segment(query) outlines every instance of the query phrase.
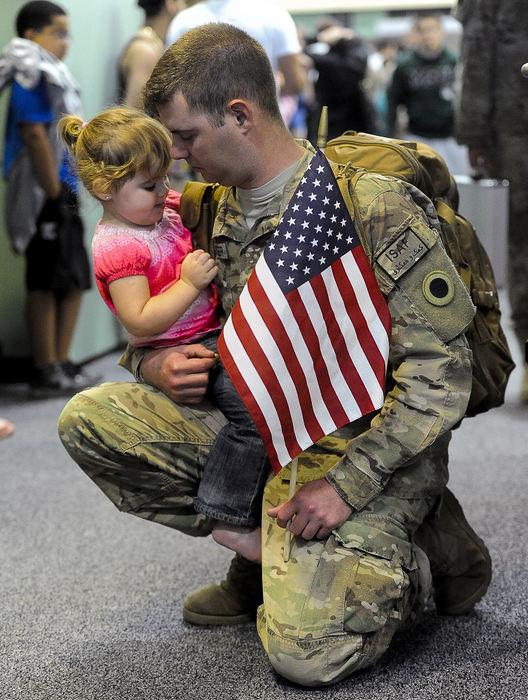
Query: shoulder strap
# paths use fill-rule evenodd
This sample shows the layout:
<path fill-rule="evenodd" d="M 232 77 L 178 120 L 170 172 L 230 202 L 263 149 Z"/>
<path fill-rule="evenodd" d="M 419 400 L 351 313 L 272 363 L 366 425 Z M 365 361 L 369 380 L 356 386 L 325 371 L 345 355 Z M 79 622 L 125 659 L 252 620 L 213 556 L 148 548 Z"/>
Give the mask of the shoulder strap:
<path fill-rule="evenodd" d="M 191 231 L 194 247 L 209 251 L 210 242 L 213 225 L 219 201 L 226 188 L 220 185 L 188 181 L 185 186 L 182 193 L 180 203 L 180 214 L 183 225 Z"/>
<path fill-rule="evenodd" d="M 441 227 L 441 237 L 447 252 L 454 264 L 466 287 L 471 294 L 472 290 L 472 274 L 470 266 L 464 256 L 460 245 L 459 236 L 459 229 L 456 213 L 452 207 L 441 199 L 436 199 L 434 203 Z"/>
<path fill-rule="evenodd" d="M 353 220 L 361 242 L 368 257 L 371 251 L 365 248 L 366 243 L 365 234 L 362 220 L 356 214 L 359 209 L 355 193 L 357 182 L 364 172 L 364 169 L 355 169 L 346 168 L 346 175 L 341 167 L 337 166 L 330 161 L 335 177 L 350 215 Z"/>

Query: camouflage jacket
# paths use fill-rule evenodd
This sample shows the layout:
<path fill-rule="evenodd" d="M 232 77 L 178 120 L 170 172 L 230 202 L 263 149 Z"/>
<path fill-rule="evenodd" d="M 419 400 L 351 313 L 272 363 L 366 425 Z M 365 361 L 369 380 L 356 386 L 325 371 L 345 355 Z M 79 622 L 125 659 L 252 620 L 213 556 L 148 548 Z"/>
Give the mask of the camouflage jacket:
<path fill-rule="evenodd" d="M 463 35 L 460 60 L 460 83 L 458 89 L 458 103 L 456 113 L 456 135 L 459 142 L 473 147 L 501 148 L 501 139 L 519 138 L 526 147 L 528 136 L 528 82 L 521 74 L 521 66 L 528 61 L 528 2 L 524 0 L 459 0 L 455 15 L 463 24 Z M 524 149 L 520 143 L 520 153 Z"/>
<path fill-rule="evenodd" d="M 422 474 L 414 458 L 463 417 L 471 389 L 471 356 L 463 332 L 473 318 L 474 308 L 462 282 L 441 244 L 437 230 L 431 226 L 426 212 L 431 213 L 432 205 L 427 198 L 409 185 L 395 179 L 364 172 L 353 195 L 358 207 L 353 216 L 365 251 L 371 262 L 380 288 L 386 297 L 391 315 L 392 325 L 386 400 L 380 412 L 362 418 L 320 440 L 316 447 L 334 455 L 333 466 L 326 474 L 327 480 L 352 507 L 359 510 L 391 483 L 392 490 L 413 498 L 439 488 L 436 474 Z M 227 188 L 220 201 L 212 233 L 212 252 L 219 268 L 216 283 L 226 316 L 230 313 L 289 200 L 293 194 L 314 152 L 308 142 L 303 142 L 306 150 L 292 179 L 270 204 L 267 216 L 257 221 L 249 231 L 236 199 L 234 188 Z M 454 296 L 447 307 L 431 303 L 424 291 L 424 280 L 433 275 L 446 276 Z M 421 257 L 405 264 L 401 273 L 402 258 L 391 252 L 410 239 L 415 235 L 425 245 Z M 334 166 L 338 180 L 348 177 L 351 166 Z M 129 358 L 126 366 L 133 369 L 134 361 Z"/>

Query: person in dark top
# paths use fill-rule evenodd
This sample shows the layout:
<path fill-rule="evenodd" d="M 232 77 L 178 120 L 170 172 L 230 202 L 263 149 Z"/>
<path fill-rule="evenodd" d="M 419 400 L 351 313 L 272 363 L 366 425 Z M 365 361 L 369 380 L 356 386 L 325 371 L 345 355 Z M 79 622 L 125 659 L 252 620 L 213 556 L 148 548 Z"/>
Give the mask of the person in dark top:
<path fill-rule="evenodd" d="M 309 127 L 308 139 L 315 142 L 319 117 L 323 105 L 328 106 L 328 139 L 334 138 L 349 129 L 373 133 L 376 129 L 375 109 L 362 83 L 367 69 L 368 50 L 362 39 L 356 35 L 354 31 L 337 23 L 333 23 L 323 27 L 318 33 L 316 42 L 307 45 L 305 51 L 311 59 L 318 75 L 314 85 L 315 97 Z"/>
<path fill-rule="evenodd" d="M 454 88 L 457 57 L 445 44 L 445 38 L 441 14 L 434 13 L 419 16 L 414 25 L 413 30 L 417 38 L 416 46 L 411 50 L 402 54 L 399 59 L 387 91 L 387 136 L 425 142 L 437 150 L 446 162 L 451 172 L 459 174 L 467 172 L 468 168 L 466 150 L 458 145 L 454 138 Z M 402 134 L 398 127 L 398 109 L 401 105 L 405 107 L 408 119 L 408 130 Z"/>

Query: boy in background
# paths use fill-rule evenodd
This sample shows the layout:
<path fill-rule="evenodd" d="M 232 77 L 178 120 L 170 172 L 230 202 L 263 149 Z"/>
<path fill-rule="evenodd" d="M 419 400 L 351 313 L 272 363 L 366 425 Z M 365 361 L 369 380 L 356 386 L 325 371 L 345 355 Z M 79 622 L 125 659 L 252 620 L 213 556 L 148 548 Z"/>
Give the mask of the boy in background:
<path fill-rule="evenodd" d="M 11 89 L 8 111 L 4 155 L 4 176 L 7 181 L 5 204 L 6 228 L 14 251 L 26 256 L 27 321 L 34 366 L 30 385 L 32 397 L 43 397 L 61 394 L 71 394 L 95 382 L 69 360 L 70 346 L 79 311 L 83 291 L 90 287 L 91 278 L 87 254 L 83 241 L 83 227 L 79 212 L 76 177 L 65 151 L 56 134 L 56 123 L 63 114 L 81 108 L 78 88 L 63 60 L 69 45 L 69 21 L 65 10 L 51 2 L 37 0 L 24 4 L 16 18 L 17 36 L 4 49 L 0 58 L 0 90 L 9 85 Z"/>

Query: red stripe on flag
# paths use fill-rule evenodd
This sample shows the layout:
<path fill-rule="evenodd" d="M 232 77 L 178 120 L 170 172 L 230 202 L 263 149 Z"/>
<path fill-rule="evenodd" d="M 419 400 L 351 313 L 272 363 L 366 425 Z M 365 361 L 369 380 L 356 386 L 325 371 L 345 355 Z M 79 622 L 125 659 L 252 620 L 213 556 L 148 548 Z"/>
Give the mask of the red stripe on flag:
<path fill-rule="evenodd" d="M 314 329 L 300 294 L 297 289 L 288 293 L 287 298 L 290 307 L 297 321 L 314 365 L 315 372 L 323 400 L 336 425 L 343 424 L 349 422 L 347 414 L 343 409 L 340 401 L 333 388 L 326 364 L 323 359 L 318 336 Z M 321 308 L 323 317 L 329 313 L 329 309 Z"/>
<path fill-rule="evenodd" d="M 336 261 L 334 271 L 334 276 L 341 293 L 347 298 L 353 299 L 354 307 L 350 302 L 346 305 L 349 318 L 355 329 L 359 341 L 362 347 L 366 357 L 382 389 L 384 389 L 385 369 L 385 360 L 377 344 L 370 331 L 367 321 L 363 315 L 357 301 L 356 295 L 341 261 Z M 369 412 L 375 409 L 372 408 L 363 412 Z"/>
<path fill-rule="evenodd" d="M 327 290 L 321 275 L 311 280 L 311 284 L 316 293 L 320 306 L 329 310 L 324 315 L 329 337 L 335 350 L 337 362 L 342 374 L 363 415 L 374 410 L 372 400 L 350 355 L 339 324 L 335 316 L 328 294 Z M 351 288 L 351 292 L 342 298 L 349 316 L 358 317 L 363 315 L 357 304 L 356 296 Z M 343 269 L 341 261 L 337 260 L 331 268 L 334 274 L 334 266 Z M 358 344 L 363 345 L 363 338 L 358 334 Z"/>
<path fill-rule="evenodd" d="M 220 334 L 217 344 L 218 350 L 221 355 L 224 366 L 238 391 L 259 431 L 268 454 L 274 472 L 277 474 L 281 467 L 271 438 L 271 434 L 264 416 L 253 396 L 244 378 L 240 372 L 234 359 L 226 345 L 223 334 Z"/>
<path fill-rule="evenodd" d="M 358 246 L 352 250 L 352 252 L 363 277 L 367 281 L 367 285 L 371 300 L 376 310 L 378 316 L 390 340 L 391 328 L 391 316 L 385 298 L 379 288 L 375 276 L 368 259 L 362 246 Z M 385 375 L 385 368 L 382 373 Z"/>
<path fill-rule="evenodd" d="M 274 340 L 282 355 L 297 393 L 304 424 L 306 431 L 315 443 L 322 435 L 322 429 L 313 410 L 312 401 L 304 371 L 300 363 L 288 332 L 261 284 L 258 274 L 252 274 L 248 280 L 247 287 L 255 304 L 258 308 L 263 320 Z"/>
<path fill-rule="evenodd" d="M 342 295 L 346 298 L 354 298 L 354 306 L 347 304 L 347 312 L 359 338 L 366 357 L 383 391 L 385 387 L 386 362 L 384 355 L 370 329 L 368 320 L 362 313 L 354 288 L 341 259 L 334 267 L 334 276 Z M 383 313 L 387 308 L 385 300 L 378 288 L 367 259 L 362 249 L 358 247 L 351 252 L 365 281 L 370 300 L 376 312 L 376 322 L 381 324 L 387 333 L 387 325 L 390 330 L 390 313 Z"/>
<path fill-rule="evenodd" d="M 248 321 L 243 314 L 240 305 L 235 305 L 231 315 L 233 325 L 242 344 L 255 370 L 259 375 L 268 392 L 280 419 L 284 441 L 290 454 L 293 448 L 297 455 L 302 449 L 297 442 L 293 428 L 291 413 L 280 381 L 277 377 L 273 368 L 255 336 Z M 255 421 L 257 428 L 261 430 L 260 425 Z"/>
<path fill-rule="evenodd" d="M 368 260 L 362 248 L 358 246 L 352 252 L 355 260 L 366 283 L 370 298 L 378 317 L 390 338 L 391 320 L 385 299 L 379 289 Z M 361 334 L 364 351 L 383 391 L 385 388 L 386 360 L 371 333 L 366 320 L 358 309 L 358 314 L 349 316 L 355 327 L 359 338 Z M 339 260 L 342 272 L 339 276 L 339 284 L 348 290 L 342 294 L 355 294 L 349 278 Z"/>

